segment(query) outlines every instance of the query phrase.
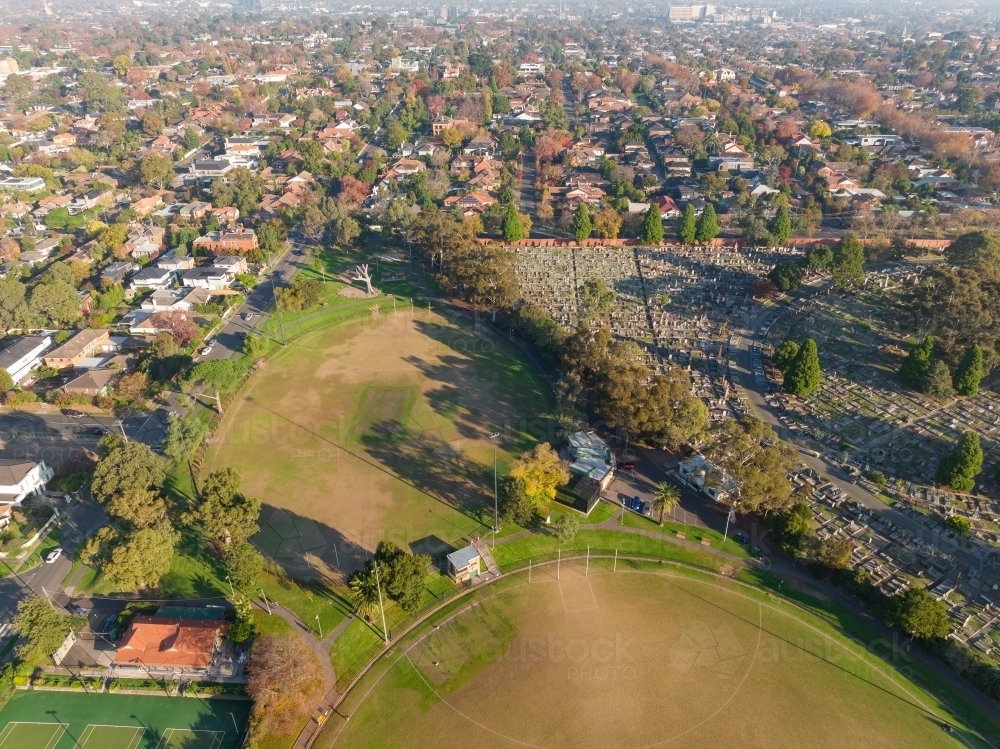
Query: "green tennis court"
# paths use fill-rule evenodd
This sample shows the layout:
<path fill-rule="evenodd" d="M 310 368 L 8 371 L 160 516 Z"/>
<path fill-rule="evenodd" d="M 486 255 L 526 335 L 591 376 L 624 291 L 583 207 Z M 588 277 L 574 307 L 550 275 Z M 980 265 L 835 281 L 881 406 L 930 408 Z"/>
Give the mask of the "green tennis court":
<path fill-rule="evenodd" d="M 67 726 L 59 723 L 29 722 L 13 722 L 6 725 L 0 733 L 0 749 L 53 749 L 66 731 Z"/>
<path fill-rule="evenodd" d="M 238 749 L 243 740 L 251 703 L 247 700 L 108 694 L 92 694 L 64 692 L 17 691 L 0 713 L 0 749 Z"/>
<path fill-rule="evenodd" d="M 145 727 L 135 726 L 87 725 L 76 744 L 76 749 L 136 749 L 139 745 L 145 731 Z"/>

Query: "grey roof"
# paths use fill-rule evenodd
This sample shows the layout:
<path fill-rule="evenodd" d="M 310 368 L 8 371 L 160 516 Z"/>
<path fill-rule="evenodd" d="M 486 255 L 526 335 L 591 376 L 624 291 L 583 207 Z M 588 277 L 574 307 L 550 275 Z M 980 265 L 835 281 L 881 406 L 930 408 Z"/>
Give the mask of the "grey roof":
<path fill-rule="evenodd" d="M 451 553 L 447 557 L 448 562 L 455 568 L 459 570 L 467 568 L 473 561 L 479 557 L 479 552 L 472 546 L 468 546 Z"/>
<path fill-rule="evenodd" d="M 14 486 L 20 483 L 30 471 L 38 465 L 35 461 L 20 459 L 0 459 L 0 486 Z"/>
<path fill-rule="evenodd" d="M 45 346 L 50 342 L 46 338 L 34 336 L 25 336 L 16 340 L 9 346 L 4 349 L 0 354 L 0 367 L 5 369 L 17 363 L 22 359 L 40 346 Z"/>

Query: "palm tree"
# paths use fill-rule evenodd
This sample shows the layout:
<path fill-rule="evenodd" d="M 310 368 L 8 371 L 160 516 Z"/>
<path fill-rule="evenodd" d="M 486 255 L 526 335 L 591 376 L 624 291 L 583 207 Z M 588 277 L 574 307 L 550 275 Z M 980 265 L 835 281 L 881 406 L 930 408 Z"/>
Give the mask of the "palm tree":
<path fill-rule="evenodd" d="M 660 512 L 659 524 L 662 528 L 663 522 L 664 514 L 672 510 L 675 506 L 679 504 L 680 496 L 678 489 L 673 485 L 667 482 L 660 482 L 656 487 L 654 498 L 652 502 L 652 508 Z"/>
<path fill-rule="evenodd" d="M 380 601 L 375 575 L 370 570 L 360 570 L 353 575 L 349 582 L 350 595 L 357 613 L 368 621 L 372 621 L 378 609 Z"/>

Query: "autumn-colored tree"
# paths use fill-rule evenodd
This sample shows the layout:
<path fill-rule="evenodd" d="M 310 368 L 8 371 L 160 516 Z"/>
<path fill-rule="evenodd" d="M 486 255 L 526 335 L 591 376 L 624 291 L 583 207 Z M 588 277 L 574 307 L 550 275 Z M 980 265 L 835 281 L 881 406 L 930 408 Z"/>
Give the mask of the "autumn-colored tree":
<path fill-rule="evenodd" d="M 350 175 L 345 175 L 340 178 L 339 185 L 338 199 L 341 203 L 352 204 L 359 204 L 367 197 L 371 189 L 370 185 Z"/>
<path fill-rule="evenodd" d="M 623 224 L 623 220 L 620 214 L 612 208 L 605 206 L 595 217 L 593 223 L 593 230 L 599 237 L 611 239 L 617 238 Z"/>

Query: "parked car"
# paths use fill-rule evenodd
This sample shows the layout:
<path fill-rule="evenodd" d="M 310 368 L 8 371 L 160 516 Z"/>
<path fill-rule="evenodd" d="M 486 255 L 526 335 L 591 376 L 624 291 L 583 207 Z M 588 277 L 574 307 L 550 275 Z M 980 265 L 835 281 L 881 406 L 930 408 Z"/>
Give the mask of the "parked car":
<path fill-rule="evenodd" d="M 67 606 L 67 610 L 72 614 L 76 616 L 82 616 L 86 614 L 86 611 L 80 606 L 76 604 L 72 604 Z"/>
<path fill-rule="evenodd" d="M 251 312 L 246 312 L 248 313 L 243 313 L 242 318 L 243 320 L 248 321 L 252 320 L 255 316 L 255 314 Z"/>
<path fill-rule="evenodd" d="M 637 512 L 641 512 L 642 502 L 639 496 L 636 496 L 631 499 L 630 504 L 630 509 Z"/>
<path fill-rule="evenodd" d="M 96 427 L 91 430 L 91 434 L 97 436 L 102 436 L 107 434 L 109 432 L 104 428 L 100 427 Z"/>
<path fill-rule="evenodd" d="M 62 555 L 63 549 L 60 547 L 56 547 L 46 555 L 45 560 L 46 563 L 53 563 Z"/>
<path fill-rule="evenodd" d="M 201 356 L 206 356 L 210 354 L 212 350 L 214 344 L 209 344 L 202 349 L 200 353 Z"/>
<path fill-rule="evenodd" d="M 621 464 L 621 470 L 634 471 L 635 469 L 635 463 L 631 461 L 628 461 Z"/>
<path fill-rule="evenodd" d="M 68 409 L 64 411 L 63 410 L 63 414 L 69 418 L 76 419 L 81 418 L 85 415 L 83 413 L 73 409 Z"/>

